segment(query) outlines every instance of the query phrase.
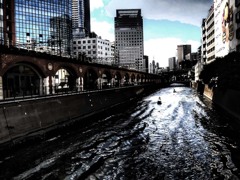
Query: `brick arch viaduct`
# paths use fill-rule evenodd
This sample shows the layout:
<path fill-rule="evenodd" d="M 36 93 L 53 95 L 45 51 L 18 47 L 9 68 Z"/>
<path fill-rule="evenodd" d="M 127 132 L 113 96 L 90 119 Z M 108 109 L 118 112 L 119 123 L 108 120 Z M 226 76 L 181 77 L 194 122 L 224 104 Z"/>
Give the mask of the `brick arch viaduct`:
<path fill-rule="evenodd" d="M 158 75 L 150 74 L 133 70 L 119 68 L 112 66 L 97 64 L 83 62 L 68 58 L 53 56 L 41 53 L 31 52 L 24 50 L 12 49 L 8 49 L 0 54 L 1 61 L 0 72 L 0 99 L 3 99 L 19 95 L 28 95 L 32 94 L 41 95 L 45 95 L 54 94 L 59 92 L 74 91 L 97 90 L 108 88 L 114 88 L 133 85 L 139 85 L 153 83 L 161 83 L 160 76 Z M 15 93 L 16 89 L 18 89 L 18 94 Z M 65 76 L 60 74 L 65 73 Z M 27 75 L 23 73 L 29 73 Z M 25 88 L 26 92 L 23 92 Z M 28 90 L 31 89 L 31 92 Z"/>

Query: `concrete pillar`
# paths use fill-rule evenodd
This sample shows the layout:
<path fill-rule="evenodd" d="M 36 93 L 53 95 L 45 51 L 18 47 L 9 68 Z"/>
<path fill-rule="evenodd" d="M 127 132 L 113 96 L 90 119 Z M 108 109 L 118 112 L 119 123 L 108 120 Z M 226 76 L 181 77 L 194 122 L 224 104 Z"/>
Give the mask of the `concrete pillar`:
<path fill-rule="evenodd" d="M 124 82 L 125 78 L 123 77 L 120 81 L 121 86 L 124 86 Z"/>
<path fill-rule="evenodd" d="M 52 78 L 52 94 L 55 94 L 55 88 L 56 84 L 55 81 L 55 76 L 51 76 Z"/>
<path fill-rule="evenodd" d="M 80 77 L 80 91 L 84 91 L 84 78 L 82 77 Z"/>
<path fill-rule="evenodd" d="M 139 78 L 138 83 L 138 84 L 142 84 L 141 78 Z"/>
<path fill-rule="evenodd" d="M 115 87 L 115 78 L 112 78 L 111 81 L 111 87 Z"/>
<path fill-rule="evenodd" d="M 44 83 L 42 78 L 40 78 L 39 90 L 39 94 L 41 95 L 45 94 L 42 92 L 44 91 L 43 88 L 43 83 Z"/>
<path fill-rule="evenodd" d="M 97 79 L 97 85 L 99 90 L 103 89 L 102 88 L 102 78 L 101 77 Z"/>
<path fill-rule="evenodd" d="M 44 88 L 43 93 L 46 95 L 50 94 L 50 85 L 49 81 L 50 77 L 49 76 L 43 79 L 43 86 Z"/>
<path fill-rule="evenodd" d="M 80 83 L 81 79 L 80 81 L 81 78 L 80 77 L 76 79 L 76 86 L 77 92 L 81 91 L 80 88 Z"/>
<path fill-rule="evenodd" d="M 4 97 L 3 96 L 3 85 L 2 76 L 0 76 L 0 99 L 1 101 Z"/>

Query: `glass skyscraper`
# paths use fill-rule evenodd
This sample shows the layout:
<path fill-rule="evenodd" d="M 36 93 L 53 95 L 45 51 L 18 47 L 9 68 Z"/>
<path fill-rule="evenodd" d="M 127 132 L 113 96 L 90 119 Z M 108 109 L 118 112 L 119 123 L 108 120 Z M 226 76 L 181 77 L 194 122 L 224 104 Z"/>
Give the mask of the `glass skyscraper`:
<path fill-rule="evenodd" d="M 11 46 L 15 44 L 15 31 L 14 14 L 14 1 L 12 0 L 0 0 L 0 44 L 7 45 L 7 46 Z"/>
<path fill-rule="evenodd" d="M 13 21 L 15 26 L 13 31 L 14 33 L 11 41 L 14 46 L 25 49 L 44 52 L 51 54 L 66 56 L 69 56 L 71 52 L 72 36 L 72 23 L 71 19 L 72 15 L 72 0 L 13 0 L 6 0 L 14 2 L 14 8 L 11 9 L 14 10 L 14 19 Z M 0 36 L 2 40 L 2 36 L 0 35 Z M 0 0 L 1 2 L 4 0 Z M 0 24 L 1 27 L 1 21 Z"/>

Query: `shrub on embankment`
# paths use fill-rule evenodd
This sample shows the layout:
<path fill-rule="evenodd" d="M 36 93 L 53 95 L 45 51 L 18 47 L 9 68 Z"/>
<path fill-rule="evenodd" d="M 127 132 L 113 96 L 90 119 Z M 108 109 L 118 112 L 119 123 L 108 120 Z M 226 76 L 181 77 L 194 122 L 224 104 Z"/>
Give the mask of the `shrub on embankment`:
<path fill-rule="evenodd" d="M 228 54 L 228 55 L 224 57 L 216 58 L 216 60 L 206 65 L 205 64 L 203 70 L 200 74 L 199 78 L 203 80 L 204 84 L 208 84 L 209 88 L 214 88 L 212 87 L 216 86 L 221 90 L 231 89 L 238 90 L 240 91 L 240 70 L 239 72 L 240 66 L 240 53 L 238 52 L 233 52 Z"/>
<path fill-rule="evenodd" d="M 236 119 L 239 124 L 240 124 L 240 107 L 239 103 L 240 93 L 240 53 L 238 52 L 233 52 L 222 58 L 216 58 L 216 60 L 209 64 L 205 65 L 203 70 L 201 73 L 199 78 L 202 79 L 203 83 L 209 86 L 204 90 L 209 89 L 212 91 L 212 98 L 211 98 L 214 103 L 215 104 L 220 107 L 224 110 L 235 119 Z M 204 94 L 209 94 L 209 92 L 204 92 Z"/>

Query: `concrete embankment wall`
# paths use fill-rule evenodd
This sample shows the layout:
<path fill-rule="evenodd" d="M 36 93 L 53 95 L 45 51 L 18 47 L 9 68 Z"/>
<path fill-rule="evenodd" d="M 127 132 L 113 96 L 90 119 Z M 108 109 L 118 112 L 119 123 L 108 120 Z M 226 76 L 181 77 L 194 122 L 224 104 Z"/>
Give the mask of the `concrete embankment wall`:
<path fill-rule="evenodd" d="M 227 112 L 236 120 L 239 125 L 240 123 L 240 91 L 229 89 L 222 91 L 224 90 L 219 90 L 217 89 L 213 91 L 212 101 Z"/>
<path fill-rule="evenodd" d="M 192 86 L 192 87 L 197 90 L 200 94 L 202 94 L 208 98 L 212 100 L 212 102 L 225 111 L 235 119 L 238 124 L 240 124 L 240 91 L 235 90 L 231 89 L 222 90 L 217 88 L 212 89 L 208 88 L 208 85 L 205 85 L 204 88 L 199 88 L 197 83 L 196 82 L 194 86 Z M 203 89 L 203 93 L 201 90 L 198 89 Z M 201 84 L 200 85 L 201 87 Z"/>
<path fill-rule="evenodd" d="M 105 110 L 110 107 L 127 101 L 140 95 L 144 93 L 148 87 L 144 86 L 135 86 L 133 87 L 129 87 L 117 89 L 111 89 L 104 91 L 92 92 L 88 92 L 80 94 L 60 96 L 46 98 L 36 99 L 21 101 L 17 101 L 0 105 L 0 144 L 9 141 L 16 141 L 22 138 L 42 131 L 46 131 L 54 127 L 59 124 L 63 124 L 75 120 L 81 120 L 82 117 L 90 115 L 100 111 Z"/>

